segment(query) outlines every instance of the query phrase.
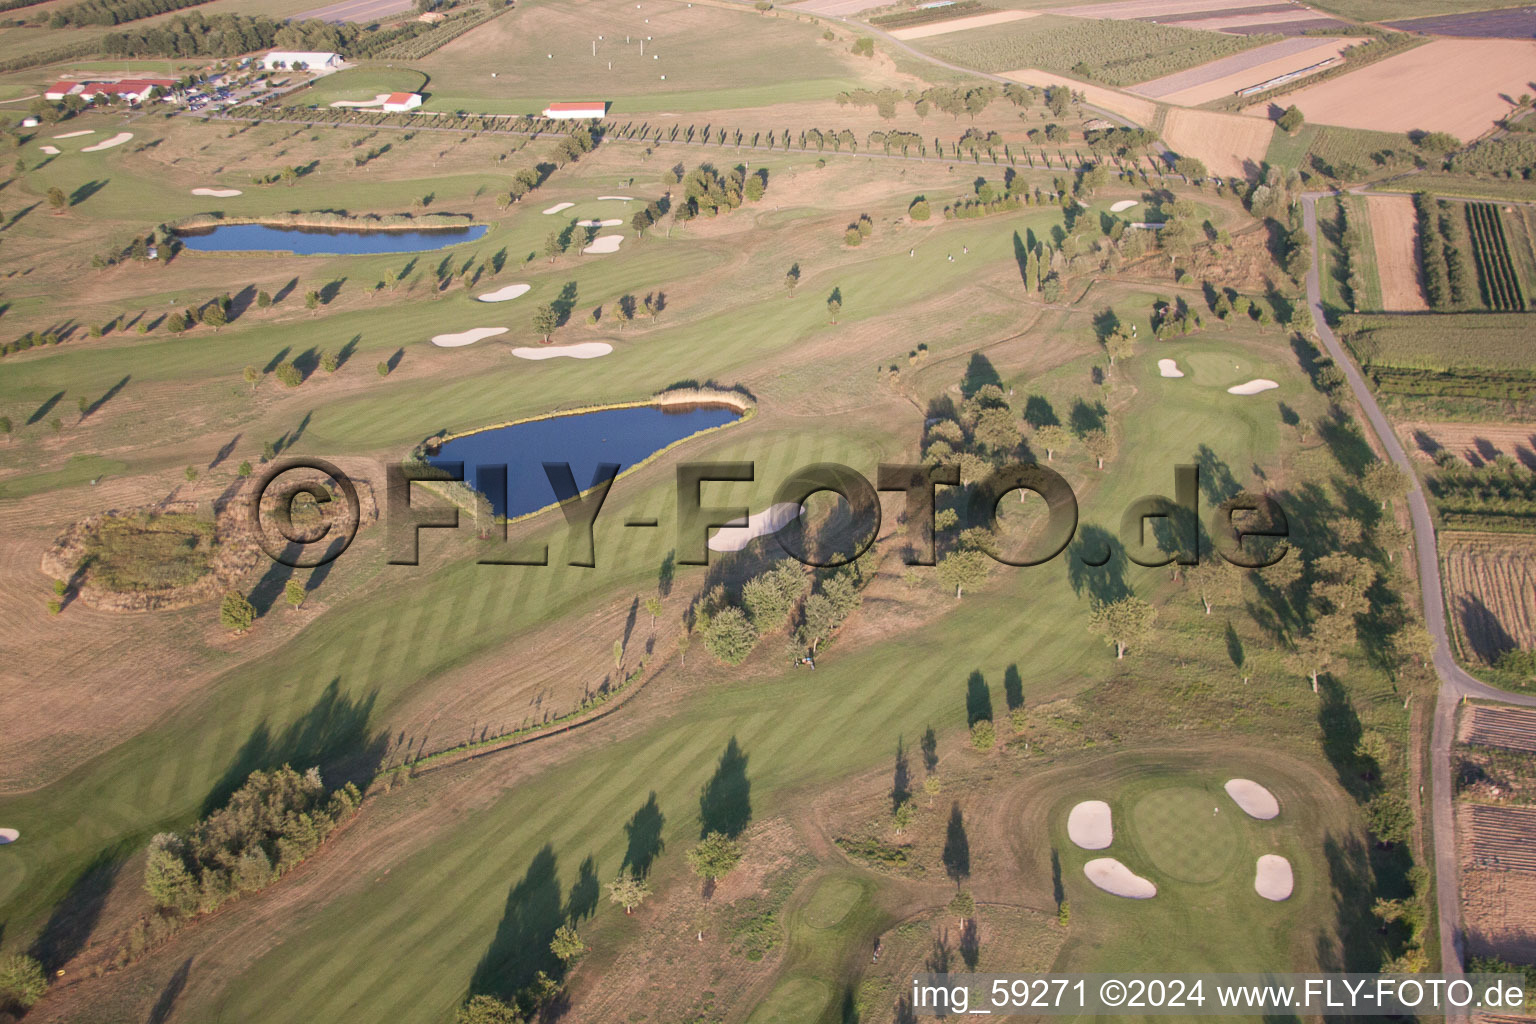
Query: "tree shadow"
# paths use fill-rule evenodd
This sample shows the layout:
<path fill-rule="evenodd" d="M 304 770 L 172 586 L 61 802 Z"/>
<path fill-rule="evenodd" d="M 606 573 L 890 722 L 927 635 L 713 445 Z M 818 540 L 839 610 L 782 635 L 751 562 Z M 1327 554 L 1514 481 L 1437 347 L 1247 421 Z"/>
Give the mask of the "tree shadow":
<path fill-rule="evenodd" d="M 44 401 L 27 419 L 26 423 L 29 427 L 39 422 L 52 411 L 65 394 L 65 390 L 60 390 Z"/>
<path fill-rule="evenodd" d="M 102 189 L 109 183 L 110 179 L 92 180 L 79 186 L 68 197 L 69 206 L 74 207 L 86 201 Z"/>
<path fill-rule="evenodd" d="M 1090 524 L 1080 528 L 1077 537 L 1069 547 L 1067 561 L 1069 582 L 1075 594 L 1081 595 L 1086 591 L 1090 599 L 1098 603 L 1114 602 L 1132 595 L 1132 590 L 1124 577 L 1128 560 L 1123 546 L 1118 537 L 1099 526 Z"/>
<path fill-rule="evenodd" d="M 49 975 L 61 968 L 85 947 L 100 918 L 124 860 L 118 850 L 100 852 L 73 882 L 64 896 L 54 907 L 47 921 L 28 949 L 28 954 L 40 962 Z"/>
<path fill-rule="evenodd" d="M 953 802 L 946 830 L 946 836 L 941 858 L 947 875 L 958 884 L 969 877 L 971 867 L 969 842 L 962 811 L 957 802 Z"/>
<path fill-rule="evenodd" d="M 1053 846 L 1051 850 L 1051 867 L 1053 899 L 1059 912 L 1066 899 L 1064 888 L 1059 851 Z"/>
<path fill-rule="evenodd" d="M 936 732 L 932 726 L 928 726 L 921 739 L 920 746 L 925 772 L 930 774 L 936 769 L 939 762 Z"/>
<path fill-rule="evenodd" d="M 662 833 L 666 819 L 657 802 L 657 794 L 652 790 L 647 800 L 624 826 L 627 843 L 626 851 L 620 869 L 628 868 L 637 877 L 646 877 L 654 860 L 666 848 Z"/>
<path fill-rule="evenodd" d="M 272 301 L 274 305 L 281 302 L 296 289 L 299 282 L 298 277 L 293 277 L 283 285 L 273 294 Z"/>
<path fill-rule="evenodd" d="M 911 777 L 908 757 L 901 738 L 899 736 L 894 766 L 891 793 L 891 803 L 893 813 L 911 798 Z"/>
<path fill-rule="evenodd" d="M 1457 608 L 1455 613 L 1461 624 L 1461 632 L 1479 659 L 1488 664 L 1496 663 L 1503 653 L 1518 647 L 1516 640 L 1510 635 L 1497 616 L 1490 610 L 1479 596 L 1472 594 L 1457 594 L 1456 598 Z"/>
<path fill-rule="evenodd" d="M 238 433 L 234 437 L 218 450 L 207 466 L 209 470 L 216 468 L 232 455 L 243 435 Z"/>
<path fill-rule="evenodd" d="M 185 988 L 193 960 L 190 956 L 183 961 L 162 989 L 146 1020 L 146 1024 L 165 1024 L 170 1018 L 180 995 Z"/>
<path fill-rule="evenodd" d="M 1032 394 L 1026 400 L 1023 412 L 1023 419 L 1032 429 L 1038 429 L 1043 426 L 1052 425 L 1060 425 L 1060 421 L 1055 412 L 1051 403 L 1044 395 Z"/>
<path fill-rule="evenodd" d="M 974 971 L 979 961 L 980 949 L 979 932 L 975 918 L 968 918 L 962 923 L 960 932 L 958 950 L 962 960 L 968 971 Z"/>
<path fill-rule="evenodd" d="M 1245 665 L 1246 657 L 1243 643 L 1229 619 L 1226 623 L 1225 632 L 1225 645 L 1231 664 L 1241 672 Z"/>
<path fill-rule="evenodd" d="M 96 412 L 119 394 L 131 379 L 131 375 L 125 375 L 98 398 L 87 406 L 81 416 L 82 421 Z"/>
<path fill-rule="evenodd" d="M 731 838 L 739 836 L 751 820 L 750 783 L 746 773 L 748 758 L 741 750 L 737 740 L 733 735 L 721 756 L 715 772 L 701 792 L 700 801 L 701 839 L 712 832 L 719 832 Z"/>
<path fill-rule="evenodd" d="M 550 949 L 550 942 L 566 919 L 557 872 L 557 858 L 551 846 L 547 843 L 535 856 L 521 879 L 509 890 L 503 915 L 490 944 L 475 968 L 469 987 L 470 995 L 489 995 L 508 1003 L 515 1003 L 520 992 L 542 971 L 554 978 L 560 977 L 563 965 Z"/>
<path fill-rule="evenodd" d="M 291 346 L 285 346 L 272 356 L 262 370 L 263 374 L 271 374 L 280 365 L 284 362 L 291 351 Z"/>
<path fill-rule="evenodd" d="M 967 726 L 973 726 L 979 721 L 984 719 L 989 721 L 993 720 L 993 708 L 990 690 L 982 674 L 974 670 L 968 677 L 966 691 Z"/>
<path fill-rule="evenodd" d="M 578 869 L 578 875 L 568 894 L 566 916 L 572 921 L 577 921 L 591 917 L 598 907 L 600 892 L 596 861 L 592 855 L 588 854 L 581 863 Z"/>
<path fill-rule="evenodd" d="M 202 816 L 223 806 L 254 770 L 272 770 L 287 764 L 300 771 L 318 765 L 328 786 L 334 788 L 349 782 L 364 783 L 376 773 L 387 744 L 386 734 L 369 732 L 369 721 L 378 696 L 376 688 L 358 701 L 341 693 L 339 677 L 333 679 L 309 709 L 276 734 L 264 720 L 252 732 L 202 803 Z"/>
<path fill-rule="evenodd" d="M 968 363 L 961 385 L 962 395 L 969 399 L 984 387 L 990 385 L 1002 387 L 1002 379 L 989 359 L 980 353 L 973 353 Z"/>
<path fill-rule="evenodd" d="M 1330 674 L 1322 674 L 1319 679 L 1321 701 L 1317 715 L 1323 751 L 1334 770 L 1342 787 L 1358 800 L 1364 801 L 1377 786 L 1366 780 L 1361 771 L 1360 741 L 1363 734 L 1362 724 L 1346 690 Z"/>
<path fill-rule="evenodd" d="M 1069 414 L 1070 429 L 1080 438 L 1092 431 L 1105 429 L 1107 410 L 1103 403 L 1096 401 L 1091 404 L 1080 398 L 1075 400 Z"/>
<path fill-rule="evenodd" d="M 1003 685 L 1006 705 L 1009 711 L 1017 710 L 1024 705 L 1024 698 L 1021 675 L 1016 664 L 1010 664 L 1005 669 Z"/>

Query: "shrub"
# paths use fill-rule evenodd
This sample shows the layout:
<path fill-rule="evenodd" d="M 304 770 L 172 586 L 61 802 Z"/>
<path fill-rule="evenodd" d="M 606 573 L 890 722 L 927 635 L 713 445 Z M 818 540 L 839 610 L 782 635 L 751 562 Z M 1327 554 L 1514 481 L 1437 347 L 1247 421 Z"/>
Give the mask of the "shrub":
<path fill-rule="evenodd" d="M 284 361 L 275 369 L 274 374 L 281 383 L 290 388 L 300 387 L 304 380 L 302 372 L 290 361 Z"/>
<path fill-rule="evenodd" d="M 741 608 L 733 606 L 727 606 L 710 615 L 701 628 L 702 639 L 707 649 L 720 661 L 730 665 L 740 664 L 750 654 L 758 638 L 757 632 Z"/>
<path fill-rule="evenodd" d="M 917 221 L 925 221 L 929 219 L 931 215 L 931 210 L 928 202 L 925 197 L 918 196 L 912 203 L 909 208 L 909 215 L 912 220 Z"/>
<path fill-rule="evenodd" d="M 220 622 L 226 628 L 238 633 L 248 630 L 255 618 L 255 608 L 245 596 L 236 591 L 230 591 L 223 599 L 220 610 Z"/>
<path fill-rule="evenodd" d="M 25 1012 L 38 1002 L 46 992 L 47 980 L 41 964 L 31 957 L 21 954 L 14 954 L 0 960 L 0 1008 Z"/>
<path fill-rule="evenodd" d="M 856 226 L 850 226 L 845 233 L 844 240 L 847 245 L 851 247 L 856 247 L 861 244 L 864 236 Z"/>
<path fill-rule="evenodd" d="M 971 726 L 971 742 L 977 751 L 988 751 L 995 745 L 996 735 L 994 724 L 988 719 L 980 719 Z"/>

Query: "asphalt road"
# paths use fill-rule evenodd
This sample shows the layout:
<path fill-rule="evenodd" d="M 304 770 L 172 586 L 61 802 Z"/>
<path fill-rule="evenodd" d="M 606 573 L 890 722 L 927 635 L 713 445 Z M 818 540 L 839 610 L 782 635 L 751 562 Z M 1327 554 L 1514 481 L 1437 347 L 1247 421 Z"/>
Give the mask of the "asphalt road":
<path fill-rule="evenodd" d="M 1407 498 L 1413 529 L 1426 625 L 1435 641 L 1432 661 L 1440 681 L 1431 737 L 1431 808 L 1442 971 L 1449 975 L 1463 974 L 1465 959 L 1451 773 L 1451 757 L 1457 704 L 1467 697 L 1483 698 L 1536 708 L 1536 696 L 1512 694 L 1480 682 L 1457 666 L 1450 651 L 1437 544 L 1428 504 L 1411 462 L 1362 376 L 1325 321 L 1321 299 L 1319 250 L 1315 201 L 1326 193 L 1307 193 L 1302 196 L 1305 228 L 1313 249 L 1312 267 L 1306 279 L 1308 301 L 1318 334 L 1331 358 L 1343 369 L 1354 394 L 1389 458 L 1415 483 Z M 1465 1016 L 1449 1015 L 1447 1020 L 1466 1020 Z"/>

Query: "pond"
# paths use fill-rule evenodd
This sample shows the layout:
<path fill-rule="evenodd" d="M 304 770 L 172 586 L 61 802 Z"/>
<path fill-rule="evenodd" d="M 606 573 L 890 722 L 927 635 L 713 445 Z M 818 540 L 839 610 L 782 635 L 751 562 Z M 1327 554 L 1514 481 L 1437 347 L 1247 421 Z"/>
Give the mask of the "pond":
<path fill-rule="evenodd" d="M 558 499 L 541 464 L 546 462 L 569 463 L 577 488 L 589 488 L 600 465 L 613 463 L 621 473 L 658 451 L 691 435 L 739 420 L 743 413 L 725 405 L 673 405 L 628 407 L 549 417 L 476 432 L 449 440 L 426 456 L 431 465 L 462 463 L 465 482 L 488 496 L 496 514 L 514 519 L 556 503 Z M 506 466 L 507 479 L 505 496 L 482 469 Z"/>
<path fill-rule="evenodd" d="M 487 225 L 407 230 L 385 229 L 353 229 L 305 226 L 278 226 L 258 224 L 230 224 L 178 231 L 178 236 L 188 248 L 195 251 L 216 252 L 274 251 L 300 254 L 347 255 L 415 252 L 435 250 L 480 238 L 488 231 Z"/>

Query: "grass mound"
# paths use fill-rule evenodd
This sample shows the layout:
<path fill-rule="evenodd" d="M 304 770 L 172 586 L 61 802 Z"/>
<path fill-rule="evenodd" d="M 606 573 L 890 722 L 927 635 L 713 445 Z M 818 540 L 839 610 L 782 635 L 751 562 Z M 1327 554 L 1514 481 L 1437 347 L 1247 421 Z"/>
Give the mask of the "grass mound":
<path fill-rule="evenodd" d="M 217 548 L 212 521 L 190 513 L 169 513 L 137 512 L 128 515 L 103 519 L 85 538 L 85 562 L 88 578 L 93 584 L 119 594 L 168 589 L 192 584 L 209 572 Z"/>

